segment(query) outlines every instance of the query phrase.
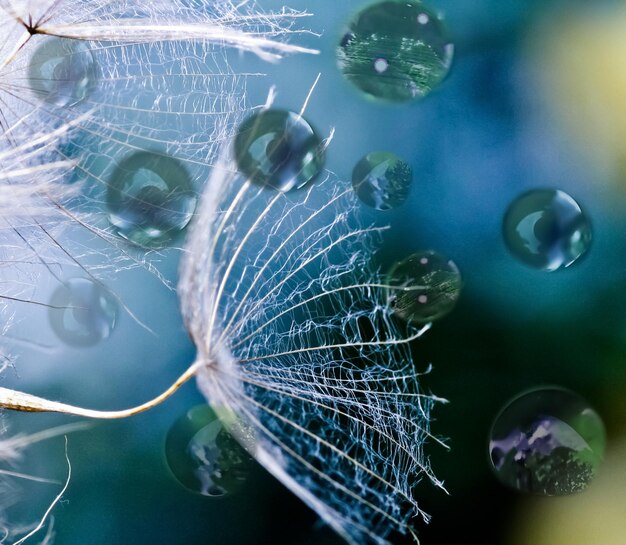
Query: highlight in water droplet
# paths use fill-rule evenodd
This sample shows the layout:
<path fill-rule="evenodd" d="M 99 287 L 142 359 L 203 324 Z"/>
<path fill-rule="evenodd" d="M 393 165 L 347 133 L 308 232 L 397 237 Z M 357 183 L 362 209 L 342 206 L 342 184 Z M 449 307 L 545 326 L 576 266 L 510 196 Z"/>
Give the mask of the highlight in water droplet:
<path fill-rule="evenodd" d="M 311 126 L 302 116 L 289 111 L 270 109 L 261 111 L 251 116 L 242 123 L 237 132 L 234 143 L 234 154 L 238 170 L 256 184 L 270 187 L 284 192 L 303 187 L 318 175 L 324 164 L 325 152 L 322 140 Z"/>
<path fill-rule="evenodd" d="M 369 97 L 391 102 L 405 102 L 426 96 L 444 79 L 450 69 L 454 48 L 447 35 L 447 30 L 438 16 L 417 0 L 387 0 L 370 5 L 359 12 L 349 24 L 337 49 L 338 66 L 346 78 Z"/>
<path fill-rule="evenodd" d="M 34 52 L 29 62 L 28 73 L 29 86 L 38 96 L 47 102 L 62 107 L 66 107 L 75 105 L 86 99 L 96 87 L 97 79 L 97 66 L 92 53 L 87 44 L 78 40 L 72 40 L 54 37 L 45 37 L 42 42 Z"/>
<path fill-rule="evenodd" d="M 109 290 L 102 285 L 86 278 L 73 278 L 66 281 L 54 291 L 50 299 L 48 313 L 50 324 L 57 337 L 70 346 L 84 347 L 94 345 L 110 336 L 116 324 L 118 313 L 118 305 L 116 300 Z"/>
<path fill-rule="evenodd" d="M 492 470 L 501 483 L 521 492 L 550 496 L 571 494 L 585 490 L 598 470 L 604 454 L 606 440 L 604 426 L 598 414 L 578 394 L 559 387 L 543 387 L 526 392 L 514 398 L 504 407 L 496 418 L 490 433 L 489 454 Z"/>
<path fill-rule="evenodd" d="M 504 218 L 503 227 L 504 239 L 511 253 L 527 265 L 547 271 L 552 271 L 570 266 L 588 251 L 592 238 L 591 224 L 579 205 L 573 198 L 563 191 L 550 189 L 538 189 L 527 192 L 516 199 L 509 207 Z"/>
<path fill-rule="evenodd" d="M 138 245 L 145 247 L 162 247 L 180 234 L 188 224 L 193 216 L 197 202 L 197 197 L 189 174 L 185 167 L 175 158 L 150 152 L 138 152 L 120 162 L 112 174 L 110 183 L 107 189 L 107 203 L 109 211 L 109 220 L 120 236 Z"/>
<path fill-rule="evenodd" d="M 240 489 L 245 482 L 251 468 L 252 458 L 227 430 L 214 411 L 208 405 L 200 405 L 191 409 L 174 423 L 166 437 L 165 453 L 168 466 L 178 481 L 189 490 L 205 496 L 220 497 L 233 493 Z"/>
<path fill-rule="evenodd" d="M 360 200 L 369 206 L 378 210 L 389 210 L 403 204 L 408 196 L 413 175 L 411 167 L 404 161 L 392 153 L 386 152 L 373 152 L 368 154 L 358 162 L 353 171 L 352 178 L 352 184 L 355 192 Z"/>
<path fill-rule="evenodd" d="M 419 324 L 427 323 L 441 318 L 451 312 L 456 304 L 460 294 L 462 283 L 460 272 L 455 263 L 447 258 L 433 251 L 427 251 L 414 254 L 399 262 L 391 268 L 387 276 L 387 281 L 390 286 L 395 286 L 388 289 L 388 301 L 395 315 L 406 321 Z"/>

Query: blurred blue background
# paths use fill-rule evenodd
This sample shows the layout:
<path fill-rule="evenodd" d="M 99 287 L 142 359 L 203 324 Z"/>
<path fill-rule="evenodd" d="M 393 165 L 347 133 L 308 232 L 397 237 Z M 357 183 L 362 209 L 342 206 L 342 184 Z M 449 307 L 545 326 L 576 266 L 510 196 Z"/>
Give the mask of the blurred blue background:
<path fill-rule="evenodd" d="M 626 12 L 622 2 L 487 0 L 430 0 L 426 5 L 443 14 L 456 50 L 449 77 L 424 100 L 404 105 L 380 104 L 365 99 L 337 71 L 335 49 L 350 16 L 366 3 L 355 0 L 316 3 L 294 0 L 289 6 L 314 13 L 297 24 L 319 34 L 293 37 L 301 44 L 320 49 L 320 56 L 293 56 L 271 66 L 248 54 L 228 53 L 233 71 L 262 72 L 268 76 L 248 79 L 248 104 L 264 103 L 271 85 L 277 87 L 276 107 L 299 111 L 318 74 L 322 74 L 305 115 L 323 136 L 335 129 L 326 167 L 347 181 L 356 162 L 369 151 L 387 150 L 407 160 L 415 176 L 408 202 L 389 212 L 363 209 L 365 220 L 393 226 L 374 259 L 383 269 L 414 251 L 433 249 L 453 259 L 463 274 L 463 291 L 457 308 L 414 346 L 415 361 L 424 369 L 431 362 L 435 370 L 423 379 L 427 389 L 452 401 L 435 412 L 434 433 L 449 438 L 450 453 L 433 444 L 428 449 L 437 476 L 445 481 L 449 496 L 425 483 L 416 492 L 423 509 L 434 516 L 430 525 L 418 525 L 422 545 L 449 544 L 461 533 L 464 540 L 485 543 L 578 543 L 578 537 L 542 534 L 550 519 L 536 514 L 562 510 L 565 522 L 593 515 L 594 524 L 610 528 L 612 516 L 596 506 L 604 500 L 626 513 L 626 498 L 602 493 L 603 479 L 577 500 L 583 507 L 576 512 L 569 498 L 539 504 L 503 488 L 490 473 L 486 454 L 488 430 L 501 405 L 525 388 L 554 383 L 578 391 L 603 416 L 609 433 L 609 453 L 626 435 L 625 391 L 626 309 L 625 180 L 626 126 Z M 170 474 L 163 455 L 164 438 L 172 423 L 189 408 L 205 401 L 191 384 L 159 408 L 125 421 L 94 424 L 90 430 L 70 435 L 69 450 L 74 476 L 63 502 L 54 511 L 58 545 L 149 543 L 241 545 L 275 543 L 330 545 L 342 541 L 317 523 L 315 516 L 263 470 L 255 467 L 245 487 L 233 496 L 217 500 L 188 493 Z M 195 350 L 182 325 L 176 294 L 142 269 L 115 274 L 108 285 L 155 334 L 149 333 L 123 311 L 110 338 L 91 348 L 61 347 L 49 327 L 46 309 L 35 308 L 12 332 L 17 338 L 41 331 L 41 348 L 15 342 L 21 359 L 3 383 L 74 404 L 103 409 L 123 408 L 148 399 L 168 386 L 194 359 Z M 588 255 L 568 269 L 549 273 L 525 267 L 508 252 L 501 235 L 502 216 L 513 199 L 530 188 L 560 188 L 576 198 L 592 221 L 593 241 Z M 23 470 L 63 480 L 65 473 L 62 439 L 34 446 Z M 66 422 L 66 417 L 10 414 L 4 417 L 11 430 L 34 430 Z M 35 517 L 58 491 L 53 485 L 37 485 L 16 516 Z M 164 275 L 175 283 L 179 253 L 173 250 L 160 265 Z M 619 524 L 602 544 L 626 542 Z M 624 474 L 624 465 L 608 463 L 603 471 Z M 38 286 L 39 300 L 48 299 L 52 285 Z M 282 2 L 263 0 L 259 4 L 267 10 L 282 7 Z"/>

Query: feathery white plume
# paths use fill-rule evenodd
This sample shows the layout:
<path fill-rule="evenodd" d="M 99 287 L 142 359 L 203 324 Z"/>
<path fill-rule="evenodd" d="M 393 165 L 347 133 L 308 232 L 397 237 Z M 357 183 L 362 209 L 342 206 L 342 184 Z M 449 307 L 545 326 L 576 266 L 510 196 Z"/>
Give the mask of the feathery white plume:
<path fill-rule="evenodd" d="M 231 136 L 243 113 L 242 78 L 229 70 L 220 50 L 206 49 L 214 28 L 230 27 L 218 43 L 249 50 L 268 58 L 290 49 L 273 43 L 284 27 L 282 22 L 298 15 L 290 12 L 236 20 L 242 5 L 198 0 L 187 7 L 178 2 L 2 2 L 6 15 L 22 29 L 22 45 L 9 50 L 0 77 L 0 101 L 7 88 L 17 102 L 15 78 L 6 83 L 7 68 L 27 79 L 27 60 L 36 39 L 87 39 L 87 57 L 96 63 L 99 84 L 76 104 L 60 106 L 54 101 L 31 101 L 26 125 L 18 117 L 5 122 L 11 133 L 42 134 L 42 127 L 62 127 L 83 115 L 88 117 L 71 128 L 70 150 L 58 146 L 59 162 L 76 161 L 75 172 L 94 180 L 90 201 L 99 207 L 111 164 L 134 151 L 147 150 L 182 160 L 195 178 L 211 172 L 195 226 L 188 241 L 180 285 L 183 313 L 189 330 L 198 347 L 198 360 L 166 392 L 146 404 L 124 411 L 101 412 L 83 409 L 0 388 L 0 406 L 10 409 L 61 412 L 99 418 L 122 418 L 153 407 L 194 376 L 210 404 L 232 412 L 239 424 L 232 430 L 260 462 L 352 544 L 387 544 L 390 532 L 413 533 L 411 519 L 417 515 L 427 518 L 413 495 L 414 487 L 424 477 L 440 487 L 423 451 L 430 434 L 430 410 L 438 398 L 422 391 L 408 344 L 426 331 L 397 321 L 388 305 L 389 290 L 410 289 L 403 286 L 388 286 L 369 261 L 381 229 L 359 223 L 353 191 L 331 176 L 293 195 L 269 191 L 239 177 L 230 161 L 215 162 L 217 151 Z M 217 10 L 205 18 L 195 28 L 189 18 L 203 10 Z M 78 218 L 66 206 L 53 201 L 68 220 Z M 105 239 L 110 233 L 85 221 L 85 226 Z M 184 41 L 180 25 L 188 24 L 190 41 Z M 182 93 L 174 92 L 180 77 L 185 83 Z M 175 13 L 178 24 L 165 24 Z"/>
<path fill-rule="evenodd" d="M 381 229 L 360 224 L 353 190 L 331 176 L 304 191 L 289 195 L 261 188 L 237 175 L 233 164 L 217 166 L 205 191 L 201 213 L 188 241 L 180 285 L 183 315 L 198 349 L 198 385 L 211 405 L 231 411 L 242 424 L 235 432 L 259 461 L 352 544 L 386 544 L 390 531 L 412 532 L 410 521 L 416 514 L 428 519 L 413 496 L 414 487 L 423 476 L 442 487 L 430 468 L 422 447 L 431 436 L 430 409 L 440 399 L 422 392 L 408 343 L 427 331 L 397 322 L 386 302 L 391 288 L 370 264 L 373 244 Z"/>

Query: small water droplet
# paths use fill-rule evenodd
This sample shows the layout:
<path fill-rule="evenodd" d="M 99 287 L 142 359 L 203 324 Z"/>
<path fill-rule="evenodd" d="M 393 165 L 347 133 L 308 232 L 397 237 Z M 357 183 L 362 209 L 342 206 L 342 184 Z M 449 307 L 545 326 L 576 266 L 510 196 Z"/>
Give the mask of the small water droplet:
<path fill-rule="evenodd" d="M 261 111 L 253 115 L 243 122 L 239 128 L 234 143 L 234 154 L 239 171 L 257 184 L 270 187 L 284 192 L 302 187 L 318 175 L 324 164 L 324 147 L 321 139 L 307 121 L 301 116 L 293 112 L 269 109 Z"/>
<path fill-rule="evenodd" d="M 557 387 L 543 387 L 526 392 L 512 399 L 501 411 L 496 418 L 490 433 L 489 452 L 492 470 L 502 483 L 521 492 L 550 496 L 571 494 L 584 490 L 596 474 L 603 457 L 606 440 L 604 426 L 598 414 L 576 393 Z"/>
<path fill-rule="evenodd" d="M 403 102 L 424 97 L 444 79 L 451 65 L 454 48 L 447 36 L 447 32 L 441 20 L 420 2 L 415 0 L 398 1 L 388 0 L 370 5 L 358 13 L 348 25 L 337 49 L 338 66 L 346 78 L 369 97 L 392 102 Z"/>
<path fill-rule="evenodd" d="M 28 68 L 28 76 L 30 88 L 41 98 L 47 102 L 62 107 L 73 106 L 86 99 L 94 89 L 97 81 L 97 68 L 93 55 L 87 44 L 77 40 L 72 40 L 54 37 L 46 37 L 34 52 L 30 60 Z"/>
<path fill-rule="evenodd" d="M 104 286 L 86 278 L 74 278 L 66 281 L 53 292 L 49 304 L 53 308 L 49 308 L 48 313 L 50 324 L 57 337 L 67 344 L 73 346 L 92 346 L 109 337 L 116 324 L 118 312 L 118 305 L 116 299 Z"/>
<path fill-rule="evenodd" d="M 353 170 L 352 179 L 354 190 L 360 200 L 369 206 L 379 210 L 388 210 L 396 207 L 404 203 L 408 196 L 412 179 L 412 169 L 407 163 L 392 153 L 386 152 L 372 152 L 359 161 Z"/>
<path fill-rule="evenodd" d="M 517 198 L 510 206 L 505 215 L 503 226 L 504 239 L 512 254 L 523 262 L 535 268 L 552 271 L 569 266 L 586 253 L 590 246 L 592 237 L 591 224 L 576 201 L 562 190 L 538 189 L 526 193 Z"/>
<path fill-rule="evenodd" d="M 389 303 L 395 315 L 406 321 L 416 323 L 427 323 L 447 315 L 454 307 L 459 297 L 462 283 L 459 270 L 454 262 L 433 251 L 428 251 L 414 254 L 399 262 L 389 271 L 387 279 L 390 286 L 399 286 L 389 289 Z"/>
<path fill-rule="evenodd" d="M 168 465 L 173 474 L 180 483 L 188 489 L 202 495 L 212 497 L 220 497 L 237 492 L 245 482 L 251 468 L 252 458 L 225 428 L 223 423 L 208 405 L 200 405 L 191 409 L 174 423 L 166 437 L 165 452 Z"/>
<path fill-rule="evenodd" d="M 119 235 L 138 245 L 146 247 L 159 247 L 165 245 L 181 233 L 191 220 L 195 210 L 197 199 L 189 173 L 179 161 L 171 157 L 149 152 L 138 152 L 120 162 L 111 176 L 111 181 L 107 189 L 107 201 L 109 212 L 109 220 Z"/>

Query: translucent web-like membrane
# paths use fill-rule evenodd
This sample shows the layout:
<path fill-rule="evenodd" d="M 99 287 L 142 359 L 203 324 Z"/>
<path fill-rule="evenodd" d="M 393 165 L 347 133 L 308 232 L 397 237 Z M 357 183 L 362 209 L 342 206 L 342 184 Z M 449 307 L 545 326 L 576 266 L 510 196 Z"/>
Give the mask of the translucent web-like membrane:
<path fill-rule="evenodd" d="M 61 281 L 62 271 L 77 268 L 82 275 L 99 278 L 134 266 L 143 266 L 169 285 L 158 269 L 162 250 L 136 247 L 118 236 L 109 223 L 106 197 L 116 165 L 133 154 L 145 152 L 177 160 L 187 171 L 198 193 L 214 160 L 216 147 L 229 138 L 246 111 L 245 94 L 247 75 L 236 73 L 229 65 L 226 49 L 237 48 L 273 61 L 285 54 L 308 51 L 285 42 L 300 13 L 285 9 L 277 13 L 263 13 L 251 2 L 234 3 L 220 0 L 169 1 L 49 0 L 0 0 L 0 154 L 0 262 L 22 265 L 8 269 L 0 287 L 0 299 L 13 310 L 13 303 L 31 300 L 36 278 L 44 274 Z M 78 101 L 64 95 L 72 92 L 72 82 L 32 78 L 39 68 L 37 52 L 58 41 L 68 45 L 64 61 L 69 66 L 87 60 L 93 63 L 93 80 Z M 59 84 L 53 100 L 41 93 L 40 87 Z M 179 247 L 181 240 L 173 240 L 169 246 Z"/>
<path fill-rule="evenodd" d="M 441 442 L 430 433 L 430 410 L 438 398 L 423 392 L 408 343 L 426 331 L 396 322 L 386 302 L 389 287 L 369 263 L 380 228 L 363 226 L 358 220 L 352 188 L 330 176 L 299 192 L 284 194 L 256 186 L 238 176 L 228 162 L 216 168 L 207 187 L 198 220 L 190 236 L 179 287 L 185 321 L 199 349 L 198 384 L 210 404 L 230 409 L 240 418 L 254 442 L 245 441 L 260 462 L 310 506 L 348 542 L 386 544 L 389 532 L 413 533 L 410 520 L 417 515 L 427 518 L 412 493 L 422 477 L 442 486 L 431 470 L 423 446 L 430 439 Z"/>
<path fill-rule="evenodd" d="M 37 287 L 45 276 L 59 283 L 76 272 L 97 281 L 130 267 L 143 266 L 169 286 L 158 268 L 162 250 L 139 248 L 118 237 L 109 223 L 106 196 L 116 164 L 139 151 L 171 158 L 183 164 L 199 193 L 212 165 L 217 147 L 230 137 L 246 111 L 245 98 L 246 80 L 253 75 L 237 73 L 229 66 L 227 48 L 248 51 L 272 62 L 285 54 L 308 51 L 286 42 L 291 27 L 302 14 L 285 9 L 277 13 L 263 13 L 251 2 L 234 3 L 222 0 L 161 1 L 157 0 L 0 0 L 0 321 L 0 371 L 16 361 L 16 343 L 36 341 L 12 337 L 11 326 L 24 315 L 22 304 L 49 305 L 37 298 Z M 38 52 L 57 41 L 68 45 L 64 61 L 69 67 L 83 56 L 93 62 L 93 79 L 80 97 L 71 97 L 73 81 L 55 80 L 55 75 L 37 79 Z M 14 525 L 6 525 L 6 541 L 12 542 L 26 532 Z M 40 91 L 50 85 L 58 87 L 52 100 Z M 0 543 L 3 539 L 4 524 L 0 524 Z M 7 483 L 0 473 L 0 487 Z M 0 508 L 0 523 L 5 511 Z"/>

